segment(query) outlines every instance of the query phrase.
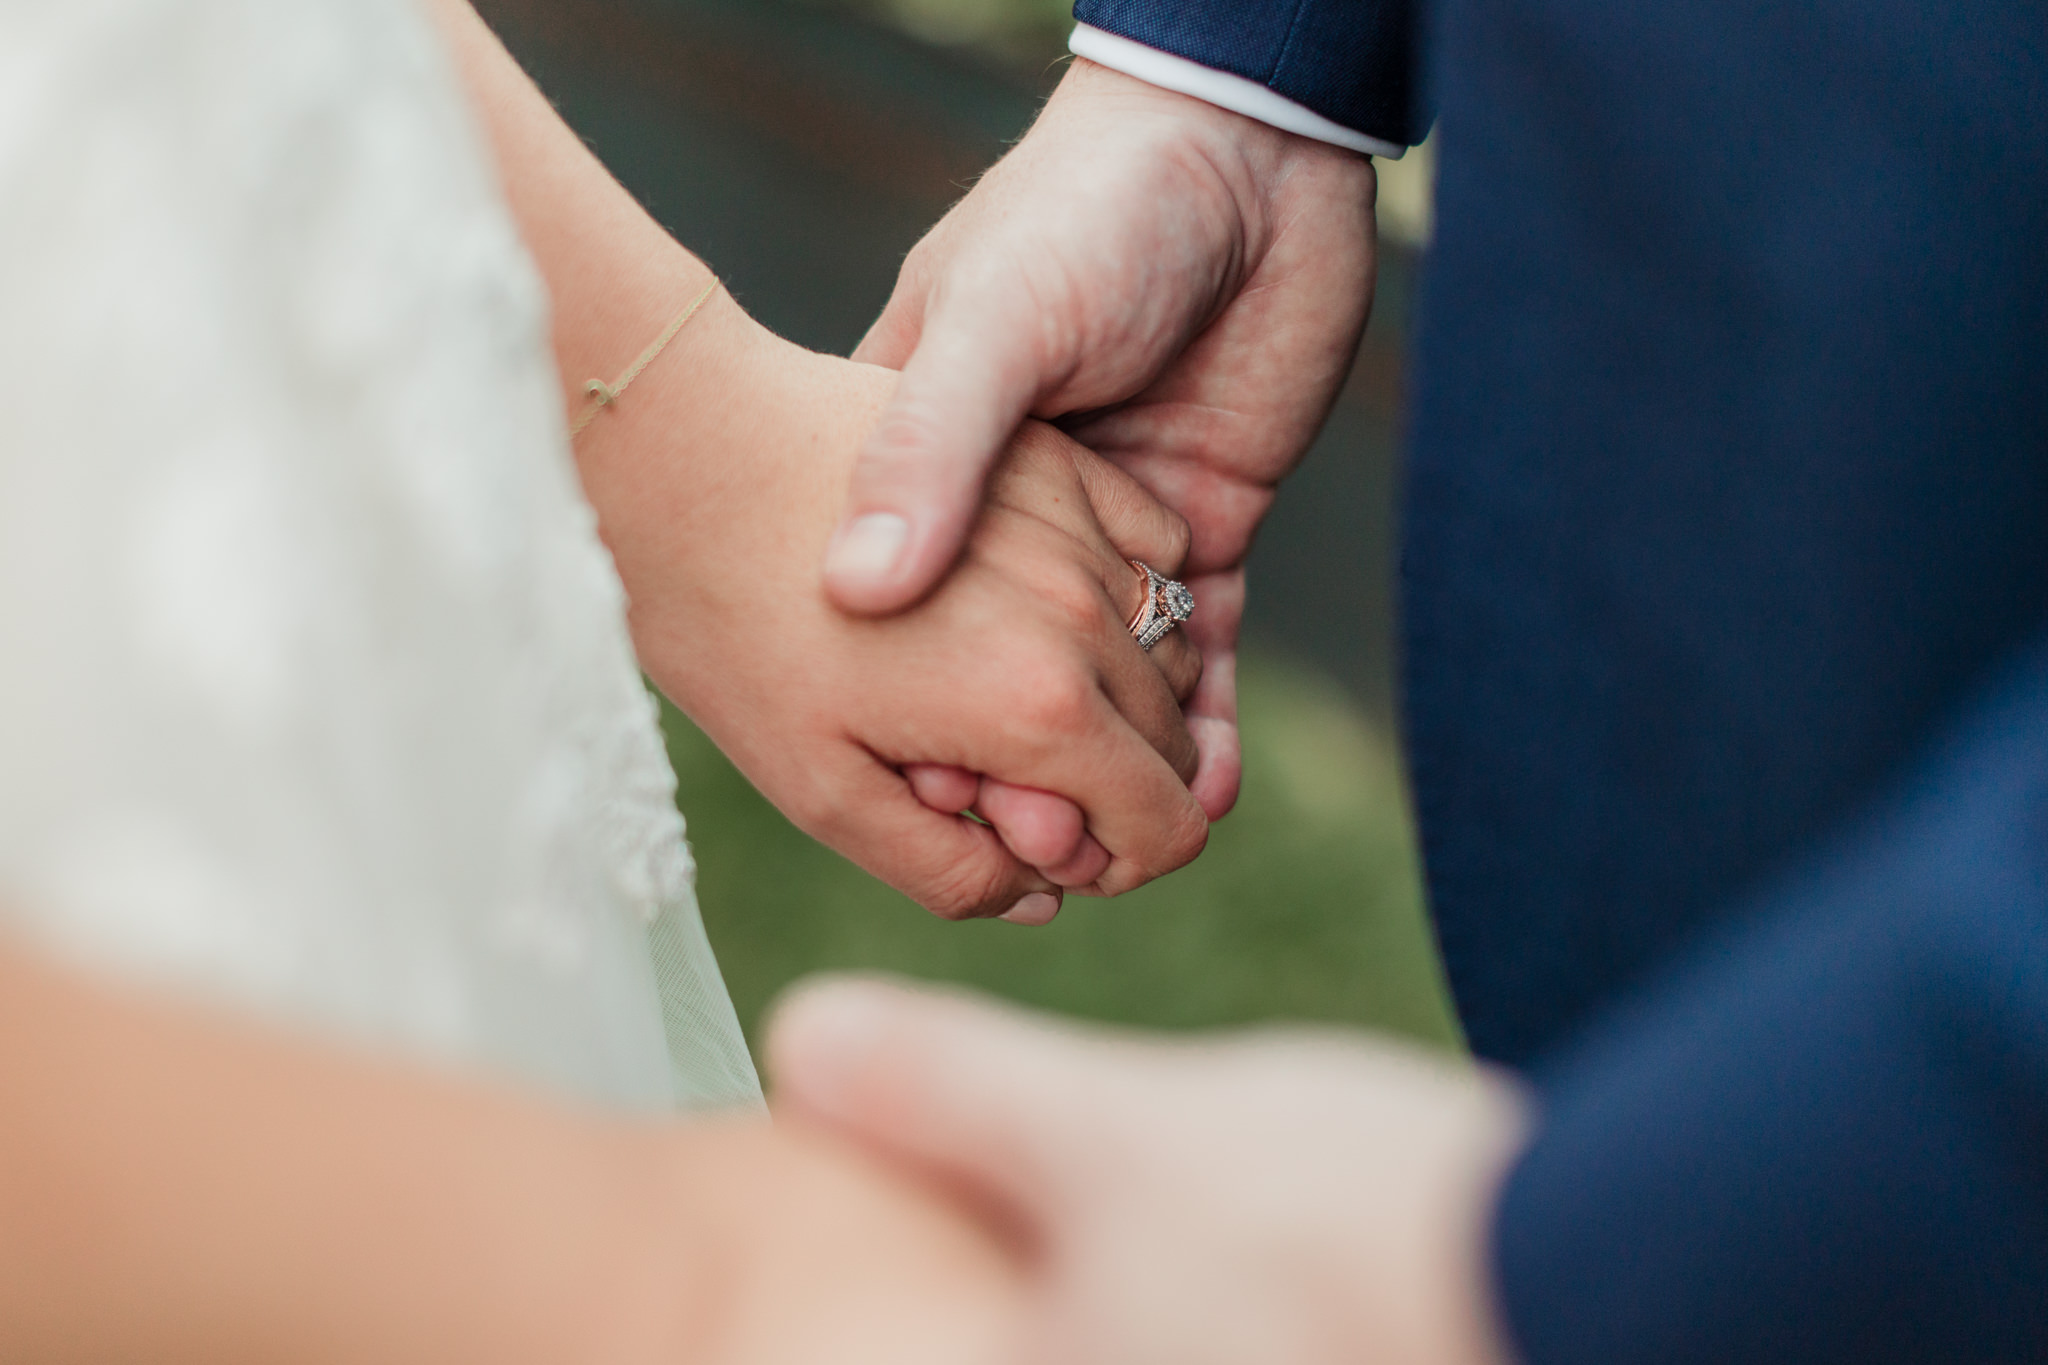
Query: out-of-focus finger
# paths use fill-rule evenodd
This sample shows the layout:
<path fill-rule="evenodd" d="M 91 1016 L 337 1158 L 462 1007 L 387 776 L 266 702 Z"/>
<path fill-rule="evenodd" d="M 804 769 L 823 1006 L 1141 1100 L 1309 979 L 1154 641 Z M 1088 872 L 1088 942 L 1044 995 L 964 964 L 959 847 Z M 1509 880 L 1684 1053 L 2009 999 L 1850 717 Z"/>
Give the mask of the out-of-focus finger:
<path fill-rule="evenodd" d="M 828 548 L 824 571 L 827 594 L 839 608 L 860 615 L 890 615 L 917 602 L 941 580 L 956 560 L 979 511 L 985 479 L 1044 382 L 1031 344 L 1036 332 L 1029 297 L 993 288 L 934 299 L 892 399 L 866 442 L 853 471 L 843 518 Z"/>
<path fill-rule="evenodd" d="M 1078 1030 L 959 993 L 911 989 L 870 979 L 830 978 L 801 984 L 777 1004 L 771 1025 L 768 1052 L 778 1108 L 832 1128 L 897 1160 L 936 1175 L 983 1201 L 1007 1207 L 1032 1227 L 1064 1202 L 1081 1153 L 1101 1142 L 1101 1117 L 1123 1098 L 1114 1073 L 1105 1076 L 1095 1060 L 1100 1047 Z"/>
<path fill-rule="evenodd" d="M 1211 821 L 1220 820 L 1233 809 L 1241 789 L 1242 773 L 1241 733 L 1237 721 L 1195 716 L 1188 721 L 1199 753 L 1198 768 L 1189 788 Z"/>
<path fill-rule="evenodd" d="M 951 815 L 961 814 L 973 806 L 979 793 L 980 779 L 978 775 L 953 764 L 906 764 L 901 771 L 918 800 L 929 809 Z"/>

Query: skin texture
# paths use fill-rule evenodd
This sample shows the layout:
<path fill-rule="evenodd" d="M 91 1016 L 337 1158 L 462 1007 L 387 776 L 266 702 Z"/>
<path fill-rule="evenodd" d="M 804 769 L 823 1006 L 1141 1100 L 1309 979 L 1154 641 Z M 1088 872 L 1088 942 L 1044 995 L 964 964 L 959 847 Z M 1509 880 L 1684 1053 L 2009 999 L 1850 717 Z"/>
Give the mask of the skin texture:
<path fill-rule="evenodd" d="M 844 1147 L 752 1118 L 685 1125 L 600 1119 L 517 1093 L 268 1033 L 206 1012 L 93 983 L 0 943 L 0 1359 L 28 1362 L 139 1360 L 200 1365 L 431 1365 L 470 1360 L 515 1365 L 805 1365 L 823 1359 L 884 1365 L 1000 1365 L 1016 1308 L 1011 1269 L 994 1243 L 906 1181 Z"/>
<path fill-rule="evenodd" d="M 1523 1141 L 1522 1100 L 1500 1077 L 1365 1038 L 1277 1033 L 1171 1043 L 1077 1028 L 966 998 L 857 980 L 802 987 L 779 1011 L 770 1047 L 780 1115 L 848 1137 L 943 1190 L 1001 1230 L 1027 1267 L 1027 1326 L 1019 1365 L 1222 1365 L 1256 1359 L 1264 1365 L 1506 1365 L 1509 1355 L 1486 1290 L 1485 1224 L 1501 1177 Z"/>
<path fill-rule="evenodd" d="M 1124 629 L 1142 594 L 1128 556 L 1178 572 L 1188 548 L 1187 528 L 1131 479 L 1051 428 L 1035 424 L 1009 441 L 975 517 L 959 573 L 916 611 L 878 621 L 831 611 L 815 577 L 861 447 L 899 383 L 893 372 L 808 353 L 759 328 L 721 291 L 576 444 L 580 474 L 632 600 L 630 620 L 643 668 L 795 823 L 941 915 L 1050 919 L 1065 888 L 1113 895 L 1186 863 L 1206 842 L 1207 816 L 1187 789 L 1198 755 L 1178 703 L 1196 688 L 1200 664 L 1184 636 L 1143 654 Z M 440 0 L 438 12 L 492 137 L 513 210 L 558 304 L 553 334 L 569 410 L 582 410 L 584 377 L 615 377 L 703 286 L 710 273 L 641 210 L 558 118 L 465 3 Z"/>
<path fill-rule="evenodd" d="M 907 257 L 894 295 L 855 358 L 902 369 L 904 378 L 863 450 L 823 577 L 834 604 L 853 614 L 887 615 L 922 599 L 958 559 L 990 468 L 1025 415 L 1051 419 L 1125 469 L 1192 524 L 1188 574 L 1198 608 L 1187 629 L 1205 664 L 1188 712 L 1202 760 L 1192 788 L 1212 820 L 1234 804 L 1241 775 L 1233 675 L 1246 554 L 1279 480 L 1296 464 L 1326 416 L 1355 354 L 1372 299 L 1374 174 L 1369 159 L 1287 133 L 1081 60 L 1070 70 L 1032 129 Z M 884 564 L 858 530 L 877 516 L 902 518 L 901 553 Z"/>

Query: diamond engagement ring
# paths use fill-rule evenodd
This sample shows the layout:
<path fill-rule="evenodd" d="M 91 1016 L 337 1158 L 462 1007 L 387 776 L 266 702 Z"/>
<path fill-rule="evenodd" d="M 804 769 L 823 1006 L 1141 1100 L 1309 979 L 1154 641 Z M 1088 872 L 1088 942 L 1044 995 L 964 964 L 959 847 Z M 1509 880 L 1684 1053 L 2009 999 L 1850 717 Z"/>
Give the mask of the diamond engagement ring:
<path fill-rule="evenodd" d="M 1195 603 L 1191 591 L 1182 583 L 1166 578 L 1141 561 L 1133 559 L 1128 562 L 1146 581 L 1146 596 L 1127 627 L 1142 649 L 1149 652 L 1155 644 L 1192 615 Z"/>

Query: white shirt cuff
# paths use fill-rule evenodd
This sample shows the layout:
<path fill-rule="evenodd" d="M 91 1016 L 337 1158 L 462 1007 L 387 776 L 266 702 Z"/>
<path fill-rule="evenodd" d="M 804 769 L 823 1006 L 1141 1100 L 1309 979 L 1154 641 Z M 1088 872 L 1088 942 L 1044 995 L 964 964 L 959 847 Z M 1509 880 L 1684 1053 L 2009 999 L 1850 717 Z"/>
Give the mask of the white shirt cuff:
<path fill-rule="evenodd" d="M 1408 148 L 1351 130 L 1249 79 L 1223 72 L 1100 29 L 1079 24 L 1070 36 L 1069 49 L 1076 55 L 1155 86 L 1185 94 L 1285 131 L 1386 159 L 1400 159 Z"/>

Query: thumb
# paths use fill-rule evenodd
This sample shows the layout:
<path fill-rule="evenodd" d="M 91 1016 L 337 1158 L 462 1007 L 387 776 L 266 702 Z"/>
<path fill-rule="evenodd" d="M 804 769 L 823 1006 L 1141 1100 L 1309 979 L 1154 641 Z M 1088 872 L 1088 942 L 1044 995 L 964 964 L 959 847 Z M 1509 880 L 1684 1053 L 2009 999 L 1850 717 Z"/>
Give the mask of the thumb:
<path fill-rule="evenodd" d="M 825 588 L 834 605 L 858 615 L 888 615 L 914 604 L 939 582 L 955 561 L 979 512 L 986 477 L 1040 392 L 1042 378 L 1030 338 L 1037 333 L 1028 299 L 1011 299 L 994 290 L 933 298 L 896 390 L 854 466 L 844 515 L 826 553 Z"/>
<path fill-rule="evenodd" d="M 839 977 L 803 982 L 780 1002 L 771 1023 L 767 1050 L 778 1109 L 829 1128 L 982 1203 L 1003 1208 L 1034 1230 L 1058 1200 L 1087 1114 L 1100 1107 L 1090 1099 L 1101 1071 L 1090 1064 L 1093 1047 L 1085 1034 L 960 992 L 893 984 L 879 979 Z"/>

